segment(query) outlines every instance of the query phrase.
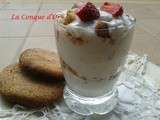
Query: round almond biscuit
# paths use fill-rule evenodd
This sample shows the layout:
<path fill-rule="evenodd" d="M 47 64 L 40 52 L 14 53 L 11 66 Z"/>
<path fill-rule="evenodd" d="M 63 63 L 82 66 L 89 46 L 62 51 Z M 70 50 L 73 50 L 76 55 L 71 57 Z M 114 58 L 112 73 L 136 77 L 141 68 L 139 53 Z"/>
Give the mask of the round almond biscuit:
<path fill-rule="evenodd" d="M 59 59 L 59 55 L 58 57 L 57 53 L 49 51 L 44 49 L 38 48 L 34 48 L 32 49 L 28 49 L 23 52 L 20 56 L 19 61 L 20 66 L 25 70 L 29 70 L 30 72 L 43 74 L 46 75 L 51 76 L 58 80 L 64 80 L 63 74 L 60 63 Z"/>
<path fill-rule="evenodd" d="M 40 79 L 45 79 L 45 77 L 38 76 L 34 76 L 29 74 L 25 72 L 20 68 L 19 64 L 15 64 L 13 65 L 9 65 L 8 67 L 4 68 L 2 72 L 0 74 L 0 92 L 2 96 L 4 96 L 5 99 L 12 103 L 18 104 L 30 107 L 40 107 L 45 106 L 51 104 L 55 101 L 62 98 L 63 94 L 63 84 L 59 82 L 43 82 L 46 80 L 42 80 Z"/>

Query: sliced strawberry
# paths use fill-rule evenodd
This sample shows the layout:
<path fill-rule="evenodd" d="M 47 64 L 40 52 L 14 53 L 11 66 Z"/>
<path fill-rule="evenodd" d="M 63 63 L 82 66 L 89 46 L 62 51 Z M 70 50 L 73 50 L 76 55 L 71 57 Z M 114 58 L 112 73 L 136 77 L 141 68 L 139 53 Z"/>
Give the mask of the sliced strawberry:
<path fill-rule="evenodd" d="M 96 8 L 96 6 L 89 2 L 85 4 L 86 5 L 81 6 L 79 10 L 76 12 L 77 16 L 79 16 L 80 19 L 84 22 L 91 21 L 99 18 L 100 16 L 99 10 Z"/>
<path fill-rule="evenodd" d="M 112 3 L 106 2 L 101 6 L 101 8 L 100 9 L 107 12 L 111 13 L 114 17 L 117 17 L 122 16 L 123 12 L 123 7 L 119 4 Z"/>

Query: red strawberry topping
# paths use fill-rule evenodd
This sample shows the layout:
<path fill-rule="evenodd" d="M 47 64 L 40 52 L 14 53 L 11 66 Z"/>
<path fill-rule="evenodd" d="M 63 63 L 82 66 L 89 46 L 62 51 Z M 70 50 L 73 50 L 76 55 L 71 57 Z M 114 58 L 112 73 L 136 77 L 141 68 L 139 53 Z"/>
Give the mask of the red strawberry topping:
<path fill-rule="evenodd" d="M 79 10 L 76 12 L 77 16 L 79 16 L 80 19 L 84 22 L 91 21 L 99 18 L 100 16 L 99 10 L 96 8 L 96 6 L 89 2 L 85 4 L 86 5 L 81 6 Z"/>
<path fill-rule="evenodd" d="M 112 3 L 106 2 L 101 6 L 101 8 L 100 9 L 107 12 L 111 13 L 114 17 L 117 17 L 122 16 L 123 12 L 123 7 L 119 4 Z"/>

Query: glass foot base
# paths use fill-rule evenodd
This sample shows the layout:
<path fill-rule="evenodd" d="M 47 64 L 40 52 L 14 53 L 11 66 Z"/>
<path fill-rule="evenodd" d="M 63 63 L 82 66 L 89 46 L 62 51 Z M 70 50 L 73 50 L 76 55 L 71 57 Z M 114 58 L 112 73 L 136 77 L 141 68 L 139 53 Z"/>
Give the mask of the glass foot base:
<path fill-rule="evenodd" d="M 118 100 L 117 101 L 118 91 L 116 89 L 103 96 L 92 98 L 85 97 L 77 95 L 75 95 L 73 91 L 68 88 L 68 86 L 66 86 L 64 90 L 64 99 L 68 107 L 73 111 L 79 114 L 84 115 L 90 115 L 95 114 L 102 115 L 108 113 L 114 109 L 114 108 L 117 104 Z"/>

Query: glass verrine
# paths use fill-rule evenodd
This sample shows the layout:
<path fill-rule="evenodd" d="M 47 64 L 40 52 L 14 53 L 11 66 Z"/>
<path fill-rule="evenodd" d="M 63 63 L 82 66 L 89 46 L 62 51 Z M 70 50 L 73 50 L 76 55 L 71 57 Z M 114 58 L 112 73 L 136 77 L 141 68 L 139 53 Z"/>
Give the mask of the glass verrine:
<path fill-rule="evenodd" d="M 117 80 L 123 66 L 129 49 L 133 34 L 135 23 L 135 19 L 129 15 L 130 19 L 130 24 L 126 26 L 122 26 L 121 24 L 117 24 L 113 26 L 106 29 L 96 29 L 92 31 L 93 27 L 85 27 L 90 24 L 83 24 L 86 26 L 84 27 L 80 27 L 77 25 L 71 27 L 62 23 L 60 18 L 55 20 L 55 30 L 56 42 L 64 75 L 66 81 L 66 85 L 64 91 L 64 99 L 69 108 L 75 112 L 83 115 L 100 114 L 105 114 L 111 111 L 116 106 L 117 102 L 117 97 L 118 93 L 115 84 Z M 106 33 L 109 33 L 108 37 L 100 37 L 94 32 L 96 31 L 100 32 L 109 31 Z"/>

